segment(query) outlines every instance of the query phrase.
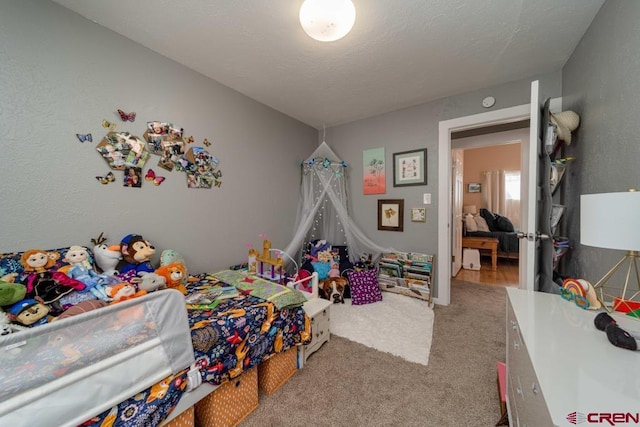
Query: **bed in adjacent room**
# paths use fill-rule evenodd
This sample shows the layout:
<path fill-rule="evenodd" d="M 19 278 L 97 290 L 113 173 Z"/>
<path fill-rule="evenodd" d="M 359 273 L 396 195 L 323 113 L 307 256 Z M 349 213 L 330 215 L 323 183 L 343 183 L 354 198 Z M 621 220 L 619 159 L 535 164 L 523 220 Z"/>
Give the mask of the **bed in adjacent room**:
<path fill-rule="evenodd" d="M 517 236 L 517 231 L 509 219 L 501 215 L 491 212 L 486 209 L 480 209 L 479 215 L 467 215 L 464 220 L 464 236 L 485 239 L 498 239 L 498 249 L 497 256 L 517 259 L 519 254 L 519 239 Z"/>

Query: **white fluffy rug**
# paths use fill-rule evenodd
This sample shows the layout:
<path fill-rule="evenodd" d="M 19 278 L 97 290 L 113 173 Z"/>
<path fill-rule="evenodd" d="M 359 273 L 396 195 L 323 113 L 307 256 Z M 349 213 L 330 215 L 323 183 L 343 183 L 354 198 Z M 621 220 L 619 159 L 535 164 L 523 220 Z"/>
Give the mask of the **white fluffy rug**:
<path fill-rule="evenodd" d="M 376 349 L 399 356 L 409 361 L 427 365 L 431 346 L 433 329 L 434 313 L 426 301 L 406 296 L 388 292 L 383 292 L 383 300 L 372 304 L 360 305 L 351 305 L 351 300 L 345 299 L 345 304 L 335 304 L 331 306 L 330 325 L 331 333 Z"/>

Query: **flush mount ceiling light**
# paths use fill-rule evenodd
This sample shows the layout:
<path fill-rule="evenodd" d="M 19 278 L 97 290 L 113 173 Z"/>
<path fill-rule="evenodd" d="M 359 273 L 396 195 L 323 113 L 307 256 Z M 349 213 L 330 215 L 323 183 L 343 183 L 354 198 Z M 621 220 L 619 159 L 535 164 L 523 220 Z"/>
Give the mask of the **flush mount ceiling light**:
<path fill-rule="evenodd" d="M 303 30 L 311 37 L 319 41 L 328 42 L 339 40 L 349 33 L 353 26 L 355 21 L 356 13 L 353 3 L 349 0 L 305 0 L 300 9 L 299 19 Z"/>

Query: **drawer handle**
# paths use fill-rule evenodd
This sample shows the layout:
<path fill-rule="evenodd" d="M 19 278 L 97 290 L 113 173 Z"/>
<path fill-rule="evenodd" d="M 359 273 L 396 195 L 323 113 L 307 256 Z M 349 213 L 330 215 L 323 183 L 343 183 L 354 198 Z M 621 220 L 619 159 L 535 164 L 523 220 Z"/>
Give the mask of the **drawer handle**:
<path fill-rule="evenodd" d="M 321 314 L 326 315 L 326 309 L 322 311 L 324 312 Z"/>
<path fill-rule="evenodd" d="M 520 344 L 516 341 L 514 341 L 513 346 L 513 348 L 517 350 L 518 349 L 519 349 Z"/>
<path fill-rule="evenodd" d="M 514 330 L 518 329 L 517 328 L 517 323 L 513 320 L 511 320 L 512 328 Z"/>
<path fill-rule="evenodd" d="M 539 391 L 537 384 L 533 383 L 532 386 L 532 391 L 534 395 L 536 395 L 540 392 Z"/>
<path fill-rule="evenodd" d="M 523 392 L 520 388 L 516 388 L 516 392 L 519 396 L 523 397 Z"/>

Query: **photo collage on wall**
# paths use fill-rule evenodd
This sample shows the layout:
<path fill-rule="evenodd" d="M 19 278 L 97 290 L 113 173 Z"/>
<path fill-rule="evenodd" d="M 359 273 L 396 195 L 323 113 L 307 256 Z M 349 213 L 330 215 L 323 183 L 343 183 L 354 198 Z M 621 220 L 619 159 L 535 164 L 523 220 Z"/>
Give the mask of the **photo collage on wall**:
<path fill-rule="evenodd" d="M 183 129 L 169 122 L 155 121 L 148 121 L 142 138 L 134 135 L 127 131 L 116 131 L 116 124 L 103 119 L 102 126 L 109 131 L 96 148 L 111 170 L 102 176 L 95 177 L 102 184 L 108 184 L 116 181 L 115 171 L 122 171 L 122 182 L 125 187 L 140 188 L 145 180 L 159 186 L 167 177 L 156 173 L 149 161 L 151 155 L 160 156 L 156 166 L 168 172 L 176 171 L 184 172 L 187 188 L 206 188 L 221 187 L 222 171 L 218 168 L 219 160 L 202 147 L 194 146 L 187 149 L 187 145 L 194 142 L 193 135 L 185 139 Z M 118 114 L 123 122 L 135 122 L 136 112 L 128 113 L 118 109 Z M 92 134 L 75 134 L 80 143 L 93 142 Z M 150 164 L 151 168 L 143 173 L 144 164 Z M 206 137 L 203 142 L 208 147 L 212 146 Z"/>

